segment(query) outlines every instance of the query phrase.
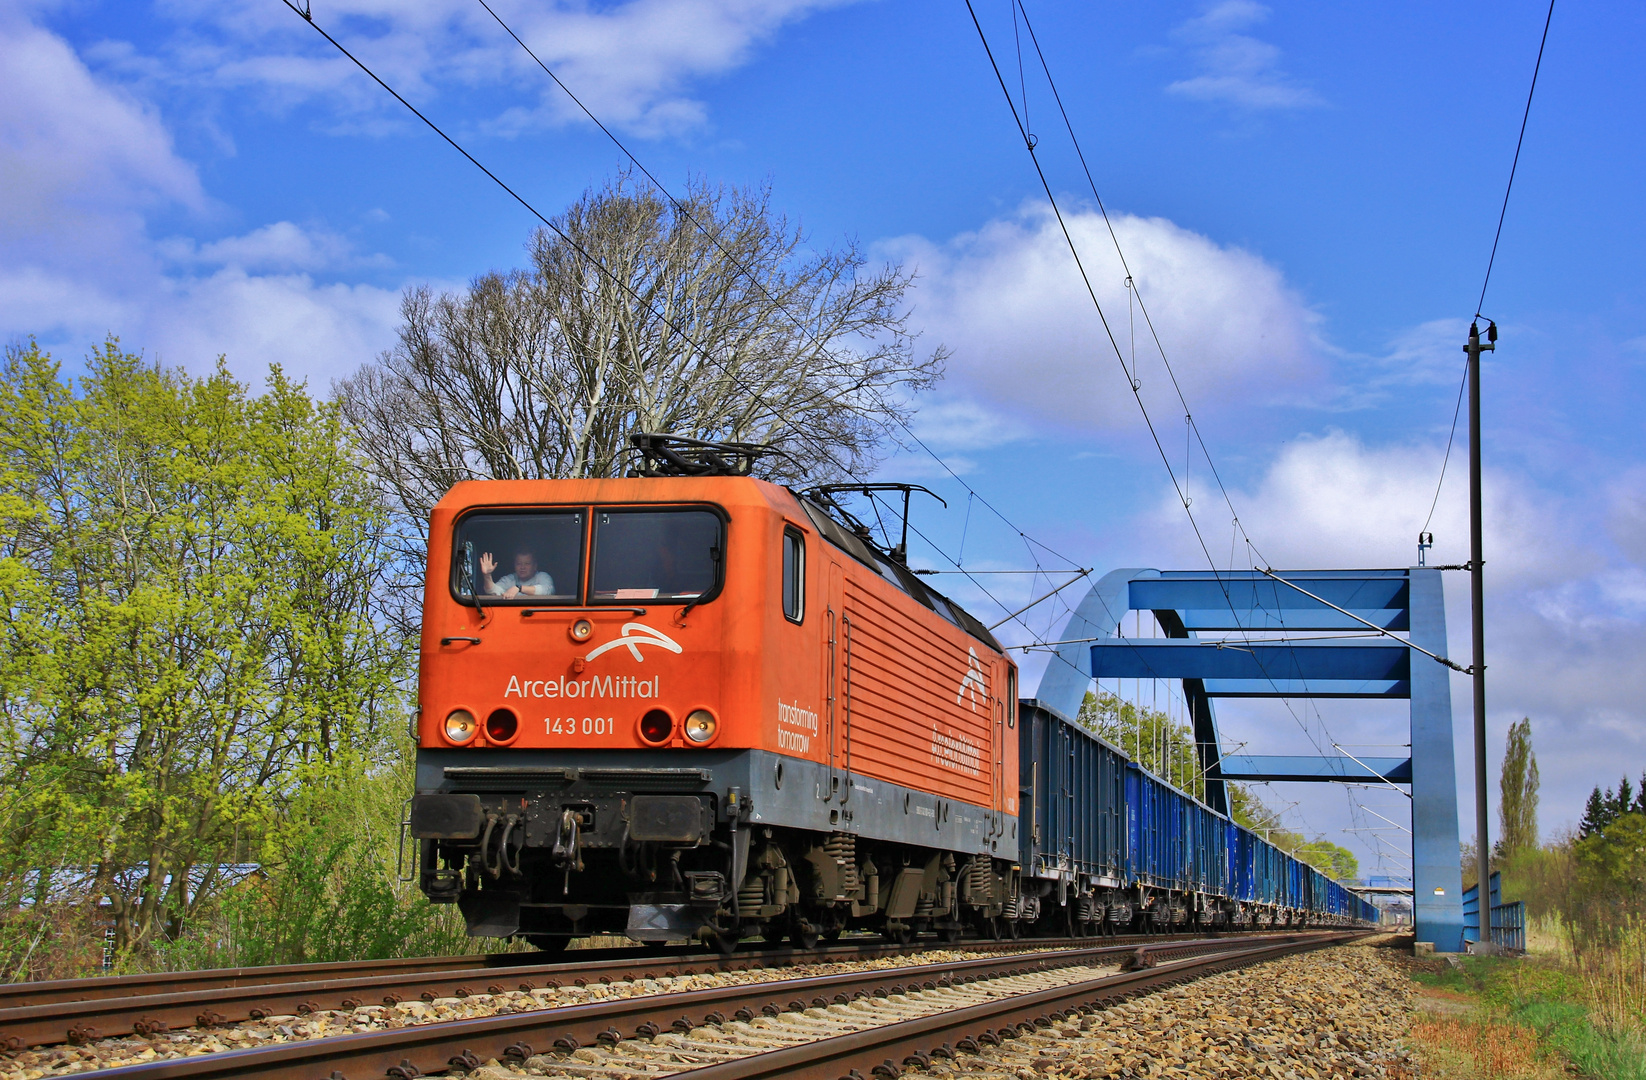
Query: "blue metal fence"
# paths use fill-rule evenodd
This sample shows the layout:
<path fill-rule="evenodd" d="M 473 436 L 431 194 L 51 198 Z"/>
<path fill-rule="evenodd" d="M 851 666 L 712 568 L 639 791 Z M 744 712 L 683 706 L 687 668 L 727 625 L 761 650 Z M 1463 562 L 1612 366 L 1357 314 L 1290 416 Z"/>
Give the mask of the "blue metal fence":
<path fill-rule="evenodd" d="M 1525 952 L 1525 918 L 1523 901 L 1503 904 L 1501 894 L 1501 874 L 1494 871 L 1490 876 L 1490 941 L 1496 948 Z M 1463 890 L 1464 937 L 1467 942 L 1478 943 L 1481 939 L 1480 898 L 1478 884 Z"/>

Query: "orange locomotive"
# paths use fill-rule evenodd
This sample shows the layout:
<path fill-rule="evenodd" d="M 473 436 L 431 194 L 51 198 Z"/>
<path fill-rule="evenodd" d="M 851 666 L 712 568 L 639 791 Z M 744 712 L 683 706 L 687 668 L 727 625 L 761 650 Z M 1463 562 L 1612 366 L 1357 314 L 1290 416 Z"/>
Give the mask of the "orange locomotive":
<path fill-rule="evenodd" d="M 883 550 L 827 512 L 828 495 L 807 497 L 750 476 L 670 456 L 679 467 L 734 475 L 657 475 L 614 479 L 463 482 L 453 488 L 432 512 L 421 655 L 418 775 L 410 822 L 420 845 L 420 885 L 433 902 L 458 902 L 473 936 L 521 936 L 546 949 L 588 932 L 624 933 L 643 942 L 706 937 L 725 947 L 749 932 L 809 945 L 852 924 L 905 940 L 923 928 L 951 937 L 1013 917 L 1018 900 L 1016 670 L 984 626 L 908 572 L 899 549 Z"/>

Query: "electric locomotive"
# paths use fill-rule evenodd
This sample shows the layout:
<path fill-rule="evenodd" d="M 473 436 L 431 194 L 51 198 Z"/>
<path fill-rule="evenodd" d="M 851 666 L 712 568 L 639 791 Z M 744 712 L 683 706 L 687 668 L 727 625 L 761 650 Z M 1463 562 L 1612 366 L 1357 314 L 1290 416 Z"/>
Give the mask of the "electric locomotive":
<path fill-rule="evenodd" d="M 927 929 L 949 940 L 974 929 L 996 934 L 1025 915 L 1017 871 L 1019 808 L 1016 668 L 983 624 L 907 570 L 900 547 L 877 546 L 825 488 L 803 494 L 748 475 L 756 448 L 638 435 L 644 464 L 627 478 L 459 482 L 431 512 L 420 662 L 417 785 L 410 812 L 422 891 L 435 903 L 457 903 L 472 936 L 521 936 L 547 950 L 587 933 L 624 934 L 639 941 L 710 940 L 725 948 L 751 932 L 808 946 L 851 925 L 904 941 Z"/>

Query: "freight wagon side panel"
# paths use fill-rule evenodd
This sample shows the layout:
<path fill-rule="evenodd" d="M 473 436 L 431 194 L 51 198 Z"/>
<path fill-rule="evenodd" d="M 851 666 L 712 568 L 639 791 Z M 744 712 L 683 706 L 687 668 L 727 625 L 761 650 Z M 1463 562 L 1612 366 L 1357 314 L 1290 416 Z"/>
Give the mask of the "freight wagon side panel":
<path fill-rule="evenodd" d="M 1118 752 L 1089 733 L 1030 701 L 1020 703 L 1020 758 L 1024 805 L 1032 808 L 1033 818 L 1025 823 L 1021 862 L 1029 876 L 1071 880 L 1084 876 L 1099 885 L 1118 885 L 1126 872 L 1124 759 Z"/>
<path fill-rule="evenodd" d="M 1153 788 L 1147 775 L 1135 765 L 1127 764 L 1124 781 L 1126 824 L 1126 875 L 1129 883 L 1141 882 L 1151 884 L 1154 880 L 1154 845 L 1158 829 L 1153 820 L 1153 804 L 1149 797 Z"/>

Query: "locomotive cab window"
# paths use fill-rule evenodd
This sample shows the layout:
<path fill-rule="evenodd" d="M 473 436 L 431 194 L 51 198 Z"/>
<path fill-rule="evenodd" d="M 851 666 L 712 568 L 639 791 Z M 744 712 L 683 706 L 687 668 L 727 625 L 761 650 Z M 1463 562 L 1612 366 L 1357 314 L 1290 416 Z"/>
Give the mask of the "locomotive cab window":
<path fill-rule="evenodd" d="M 596 508 L 595 513 L 590 603 L 610 603 L 646 600 L 697 603 L 711 597 L 719 587 L 723 560 L 724 524 L 720 516 L 706 509 L 622 510 Z"/>
<path fill-rule="evenodd" d="M 804 613 L 805 544 L 803 534 L 792 528 L 785 528 L 782 538 L 782 603 L 784 617 L 797 624 L 802 621 Z"/>
<path fill-rule="evenodd" d="M 581 576 L 585 514 L 581 511 L 480 513 L 466 515 L 455 528 L 453 593 L 462 598 L 476 598 L 490 602 L 547 603 L 576 603 Z"/>

